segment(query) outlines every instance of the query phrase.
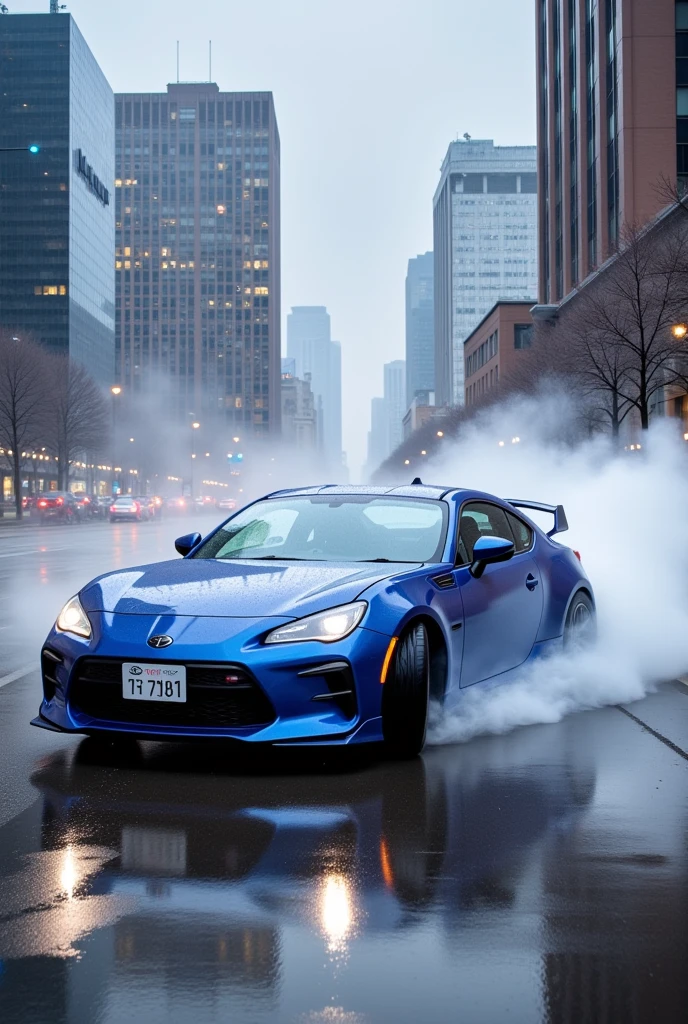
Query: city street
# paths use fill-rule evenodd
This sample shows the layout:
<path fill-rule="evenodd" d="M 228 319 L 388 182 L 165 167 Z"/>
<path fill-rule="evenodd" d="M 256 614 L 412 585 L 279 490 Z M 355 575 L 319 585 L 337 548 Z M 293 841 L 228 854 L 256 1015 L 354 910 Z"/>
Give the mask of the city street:
<path fill-rule="evenodd" d="M 63 603 L 89 578 L 108 569 L 174 556 L 173 537 L 214 522 L 209 516 L 138 524 L 87 523 L 77 526 L 0 523 L 0 1018 L 4 1024 L 237 1021 L 348 1024 L 439 1022 L 683 1023 L 688 1003 L 688 686 L 675 679 L 641 702 L 569 716 L 558 724 L 534 726 L 456 746 L 431 747 L 415 762 L 391 763 L 372 753 L 364 759 L 260 753 L 247 759 L 220 744 L 142 744 L 108 755 L 83 737 L 65 737 L 29 727 L 40 700 L 38 661 L 41 642 Z"/>

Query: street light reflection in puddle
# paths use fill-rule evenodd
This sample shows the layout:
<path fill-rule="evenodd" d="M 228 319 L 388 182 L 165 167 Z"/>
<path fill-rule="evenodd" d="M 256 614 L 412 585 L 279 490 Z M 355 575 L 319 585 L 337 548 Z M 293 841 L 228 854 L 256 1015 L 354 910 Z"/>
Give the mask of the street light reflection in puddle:
<path fill-rule="evenodd" d="M 65 850 L 63 860 L 60 877 L 60 884 L 68 899 L 72 900 L 79 877 L 72 847 L 68 846 Z"/>
<path fill-rule="evenodd" d="M 333 873 L 325 876 L 322 885 L 320 897 L 320 914 L 321 926 L 326 938 L 328 953 L 334 956 L 345 955 L 348 949 L 348 941 L 352 936 L 354 929 L 356 916 L 351 882 L 341 874 Z"/>

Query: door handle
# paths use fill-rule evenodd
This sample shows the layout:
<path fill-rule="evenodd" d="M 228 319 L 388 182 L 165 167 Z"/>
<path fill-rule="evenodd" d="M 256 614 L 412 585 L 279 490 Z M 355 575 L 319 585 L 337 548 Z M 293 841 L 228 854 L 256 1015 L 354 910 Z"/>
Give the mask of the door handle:
<path fill-rule="evenodd" d="M 530 572 L 526 578 L 526 586 L 531 592 L 538 586 L 539 580 L 534 577 Z"/>

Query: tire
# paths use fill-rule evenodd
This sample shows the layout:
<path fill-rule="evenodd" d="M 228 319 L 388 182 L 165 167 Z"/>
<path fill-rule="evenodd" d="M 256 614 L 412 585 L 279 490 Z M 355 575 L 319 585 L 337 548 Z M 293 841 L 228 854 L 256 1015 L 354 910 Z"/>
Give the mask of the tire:
<path fill-rule="evenodd" d="M 587 594 L 579 590 L 574 596 L 568 609 L 564 631 L 564 645 L 565 651 L 586 648 L 592 645 L 596 638 L 596 615 L 593 603 Z"/>
<path fill-rule="evenodd" d="M 382 705 L 383 734 L 386 748 L 394 756 L 405 759 L 416 757 L 423 749 L 426 734 L 429 698 L 430 661 L 427 631 L 421 622 L 410 627 L 399 640 L 393 661 L 392 670 L 384 686 Z"/>

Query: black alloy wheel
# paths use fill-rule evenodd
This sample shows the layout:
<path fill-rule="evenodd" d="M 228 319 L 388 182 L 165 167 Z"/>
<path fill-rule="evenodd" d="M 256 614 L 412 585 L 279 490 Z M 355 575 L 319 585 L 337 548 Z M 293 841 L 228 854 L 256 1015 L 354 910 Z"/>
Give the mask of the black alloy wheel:
<path fill-rule="evenodd" d="M 417 623 L 406 630 L 398 642 L 390 672 L 384 685 L 382 704 L 382 721 L 385 746 L 393 756 L 406 759 L 415 757 L 422 751 L 425 741 L 428 714 L 429 696 L 430 662 L 427 630 L 422 623 Z"/>
<path fill-rule="evenodd" d="M 596 616 L 594 606 L 588 595 L 582 591 L 577 591 L 571 603 L 567 614 L 564 632 L 564 648 L 567 650 L 584 648 L 592 645 L 596 638 Z"/>

